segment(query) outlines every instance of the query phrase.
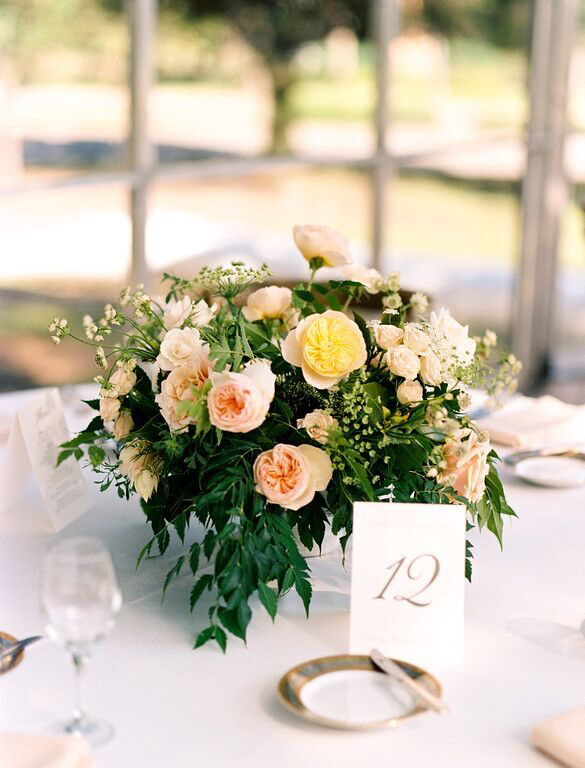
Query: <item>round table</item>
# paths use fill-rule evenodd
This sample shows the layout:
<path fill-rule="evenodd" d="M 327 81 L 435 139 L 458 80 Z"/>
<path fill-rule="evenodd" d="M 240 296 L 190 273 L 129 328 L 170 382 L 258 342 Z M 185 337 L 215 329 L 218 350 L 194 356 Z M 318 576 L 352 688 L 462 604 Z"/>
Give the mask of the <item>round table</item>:
<path fill-rule="evenodd" d="M 108 719 L 115 727 L 115 739 L 94 753 L 96 768 L 182 768 L 186 766 L 240 766 L 296 768 L 303 766 L 414 766 L 494 768 L 551 766 L 551 762 L 530 746 L 530 729 L 537 721 L 585 704 L 585 641 L 578 628 L 585 615 L 585 490 L 544 490 L 522 484 L 503 469 L 508 498 L 520 517 L 506 524 L 503 554 L 491 534 L 474 535 L 475 565 L 473 583 L 466 586 L 465 662 L 455 669 L 431 669 L 441 680 L 450 712 L 445 717 L 428 713 L 394 730 L 379 732 L 344 732 L 325 730 L 297 719 L 277 702 L 276 685 L 283 672 L 303 660 L 347 651 L 349 622 L 349 596 L 342 591 L 316 591 L 308 621 L 296 593 L 282 599 L 274 626 L 257 599 L 246 645 L 231 636 L 225 656 L 215 645 L 191 650 L 197 630 L 205 626 L 206 605 L 203 601 L 190 616 L 188 606 L 191 581 L 187 575 L 174 583 L 161 601 L 163 577 L 182 547 L 175 541 L 164 559 L 146 561 L 136 570 L 136 556 L 150 535 L 135 499 L 129 503 L 95 488 L 95 507 L 58 534 L 51 530 L 34 487 L 17 506 L 0 514 L 0 629 L 22 637 L 42 630 L 38 601 L 39 570 L 45 547 L 58 537 L 82 534 L 100 535 L 111 548 L 125 600 L 113 635 L 96 650 L 86 675 L 85 697 L 89 714 Z M 73 695 L 73 670 L 66 652 L 47 641 L 31 647 L 19 667 L 0 679 L 0 730 L 44 730 L 52 721 L 70 713 Z M 16 401 L 14 394 L 0 397 L 0 408 L 5 414 Z M 345 578 L 340 565 L 336 565 L 340 582 Z M 317 576 L 321 565 L 312 561 Z"/>

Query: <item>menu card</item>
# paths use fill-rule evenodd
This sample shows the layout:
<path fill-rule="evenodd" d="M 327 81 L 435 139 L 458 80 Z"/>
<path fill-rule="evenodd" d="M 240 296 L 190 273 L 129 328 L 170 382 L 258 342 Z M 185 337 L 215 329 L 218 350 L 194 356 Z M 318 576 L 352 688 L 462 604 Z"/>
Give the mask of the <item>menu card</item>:
<path fill-rule="evenodd" d="M 350 649 L 352 653 L 369 653 L 373 647 L 394 658 L 424 665 L 457 663 L 462 661 L 463 651 L 465 546 L 465 507 L 457 504 L 446 505 L 359 502 L 354 505 L 350 632 Z"/>
<path fill-rule="evenodd" d="M 4 447 L 0 469 L 0 507 L 5 509 L 14 505 L 26 491 L 32 473 L 41 495 L 45 511 L 54 530 L 60 530 L 91 508 L 91 497 L 80 467 L 74 458 L 70 457 L 57 466 L 57 459 L 61 443 L 72 438 L 66 426 L 63 408 L 58 390 L 51 388 L 22 399 L 15 413 L 7 442 Z"/>

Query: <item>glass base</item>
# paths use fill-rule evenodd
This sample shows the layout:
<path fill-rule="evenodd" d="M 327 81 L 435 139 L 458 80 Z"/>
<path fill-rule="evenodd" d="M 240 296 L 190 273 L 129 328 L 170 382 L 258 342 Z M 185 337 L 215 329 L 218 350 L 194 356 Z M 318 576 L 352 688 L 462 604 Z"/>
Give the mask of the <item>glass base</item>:
<path fill-rule="evenodd" d="M 73 719 L 69 721 L 61 721 L 53 724 L 50 729 L 50 732 L 57 735 L 68 735 L 80 738 L 84 738 L 93 749 L 99 747 L 110 741 L 113 737 L 114 731 L 113 727 L 107 722 L 103 720 L 91 720 L 85 719 Z"/>

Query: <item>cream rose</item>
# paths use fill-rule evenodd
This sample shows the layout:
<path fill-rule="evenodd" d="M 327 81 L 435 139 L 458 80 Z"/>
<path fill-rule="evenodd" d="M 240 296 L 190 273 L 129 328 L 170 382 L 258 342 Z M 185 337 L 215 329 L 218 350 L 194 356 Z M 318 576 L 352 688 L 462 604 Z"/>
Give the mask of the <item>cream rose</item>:
<path fill-rule="evenodd" d="M 259 289 L 251 293 L 248 297 L 246 305 L 243 309 L 243 313 L 246 319 L 250 322 L 267 319 L 283 318 L 288 312 L 291 306 L 292 292 L 288 287 L 268 286 Z"/>
<path fill-rule="evenodd" d="M 425 383 L 431 386 L 438 386 L 443 380 L 440 361 L 436 355 L 430 350 L 429 350 L 420 357 L 420 373 L 421 377 Z"/>
<path fill-rule="evenodd" d="M 327 443 L 328 437 L 328 430 L 339 426 L 338 421 L 325 411 L 320 409 L 317 409 L 307 414 L 303 419 L 297 419 L 297 428 L 304 428 L 312 439 L 322 444 Z"/>
<path fill-rule="evenodd" d="M 303 319 L 295 329 L 289 332 L 282 344 L 282 355 L 288 363 L 302 368 L 303 376 L 308 383 L 319 389 L 327 389 L 335 385 L 348 374 L 364 365 L 368 356 L 364 340 L 359 327 L 342 312 L 328 310 L 321 314 L 313 314 Z"/>
<path fill-rule="evenodd" d="M 400 344 L 402 341 L 404 334 L 404 330 L 396 326 L 377 323 L 374 327 L 374 337 L 377 345 L 383 349 L 387 350 Z"/>
<path fill-rule="evenodd" d="M 404 345 L 393 347 L 386 353 L 385 358 L 388 366 L 391 372 L 406 379 L 415 379 L 419 372 L 420 368 L 420 364 L 419 357 L 414 352 Z"/>
<path fill-rule="evenodd" d="M 160 468 L 162 463 L 160 457 L 149 450 L 149 444 L 143 440 L 137 440 L 124 446 L 120 453 L 120 471 L 127 476 L 131 484 L 146 502 L 156 490 L 158 486 Z"/>
<path fill-rule="evenodd" d="M 459 428 L 448 438 L 443 448 L 443 458 L 446 465 L 438 477 L 438 483 L 452 487 L 460 495 L 475 503 L 481 499 L 485 490 L 485 479 L 489 471 L 487 460 L 490 449 L 489 441 L 470 428 Z"/>
<path fill-rule="evenodd" d="M 419 381 L 407 379 L 397 387 L 397 398 L 400 403 L 404 405 L 408 405 L 420 402 L 423 398 L 423 389 Z"/>
<path fill-rule="evenodd" d="M 322 449 L 306 444 L 299 446 L 276 444 L 274 448 L 259 455 L 254 464 L 254 476 L 256 483 L 256 491 L 266 497 L 269 502 L 279 505 L 287 509 L 296 510 L 309 503 L 314 497 L 315 493 L 326 489 L 332 477 L 333 467 L 330 458 Z"/>
<path fill-rule="evenodd" d="M 193 421 L 189 414 L 179 413 L 179 405 L 186 401 L 193 401 L 194 395 L 191 386 L 200 391 L 203 387 L 210 375 L 210 363 L 207 355 L 203 352 L 199 358 L 184 366 L 174 369 L 161 384 L 161 391 L 155 398 L 163 416 L 171 431 L 180 431 L 186 429 Z"/>
<path fill-rule="evenodd" d="M 113 428 L 113 435 L 115 439 L 119 441 L 128 435 L 132 431 L 134 424 L 130 410 L 125 409 L 120 412 L 115 421 Z"/>
<path fill-rule="evenodd" d="M 160 347 L 160 352 L 156 361 L 162 370 L 169 371 L 197 360 L 202 353 L 208 353 L 208 347 L 202 342 L 199 331 L 194 328 L 190 328 L 180 329 L 176 328 L 170 330 L 165 334 Z"/>
<path fill-rule="evenodd" d="M 119 398 L 111 396 L 112 390 L 101 390 L 100 395 L 99 412 L 101 417 L 104 422 L 112 422 L 117 418 L 121 404 Z"/>
<path fill-rule="evenodd" d="M 379 272 L 375 269 L 366 267 L 359 263 L 355 262 L 344 267 L 342 271 L 344 279 L 361 283 L 369 294 L 375 294 L 379 293 L 383 280 Z"/>
<path fill-rule="evenodd" d="M 417 355 L 422 355 L 430 348 L 430 338 L 420 327 L 413 323 L 407 323 L 404 330 L 404 344 Z"/>
<path fill-rule="evenodd" d="M 164 305 L 163 322 L 164 326 L 168 330 L 181 327 L 190 316 L 193 308 L 193 303 L 190 297 L 185 296 L 180 300 L 171 299 Z"/>
<path fill-rule="evenodd" d="M 211 373 L 212 386 L 208 395 L 208 409 L 211 424 L 224 431 L 240 433 L 248 432 L 260 426 L 265 419 L 273 398 L 276 378 L 267 362 L 259 361 L 249 365 L 240 373 L 229 372 Z"/>
<path fill-rule="evenodd" d="M 136 374 L 132 371 L 124 369 L 124 367 L 117 367 L 109 380 L 114 387 L 119 396 L 125 396 L 133 389 L 136 384 L 137 379 Z"/>
<path fill-rule="evenodd" d="M 323 259 L 325 265 L 330 267 L 346 265 L 353 260 L 349 252 L 349 240 L 337 231 L 323 226 L 307 225 L 303 226 L 294 226 L 293 231 L 294 241 L 304 257 L 309 262 L 317 257 Z"/>

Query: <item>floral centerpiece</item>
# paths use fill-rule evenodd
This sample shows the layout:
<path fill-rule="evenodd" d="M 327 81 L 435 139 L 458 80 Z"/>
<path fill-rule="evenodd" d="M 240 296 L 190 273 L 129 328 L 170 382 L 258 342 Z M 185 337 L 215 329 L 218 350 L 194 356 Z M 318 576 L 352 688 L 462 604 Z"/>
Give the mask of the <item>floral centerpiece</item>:
<path fill-rule="evenodd" d="M 384 278 L 376 271 L 351 262 L 347 238 L 327 228 L 295 227 L 294 241 L 311 268 L 308 280 L 292 289 L 270 285 L 256 288 L 268 278 L 268 268 L 253 269 L 236 262 L 227 267 L 204 268 L 191 281 L 168 275 L 168 294 L 158 302 L 141 288 L 122 290 L 118 305 L 107 304 L 100 320 L 84 317 L 84 336 L 75 336 L 66 319 L 54 318 L 49 329 L 56 344 L 68 335 L 95 346 L 100 396 L 88 404 L 98 412 L 86 429 L 63 446 L 59 459 L 87 457 L 103 492 L 113 485 L 122 498 L 137 493 L 153 534 L 138 559 L 166 551 L 173 530 L 185 547 L 166 578 L 164 588 L 185 569 L 192 573 L 191 610 L 203 594 L 210 591 L 209 625 L 197 634 L 196 647 L 213 639 L 225 650 L 227 631 L 245 640 L 254 593 L 273 619 L 280 596 L 295 588 L 308 613 L 311 596 L 310 569 L 300 547 L 320 547 L 327 529 L 338 535 L 344 548 L 351 534 L 353 501 L 391 498 L 401 502 L 466 504 L 469 527 L 488 528 L 502 542 L 503 516 L 514 514 L 506 501 L 488 438 L 467 415 L 469 386 L 484 386 L 493 394 L 512 387 L 519 365 L 513 357 L 495 353 L 496 339 L 492 331 L 475 340 L 445 309 L 428 314 L 428 298 L 417 292 L 404 301 L 396 272 Z M 366 320 L 354 308 L 365 293 L 380 295 L 382 310 L 377 319 Z M 341 267 L 345 278 L 316 283 L 316 274 L 329 267 Z M 194 519 L 204 526 L 204 536 L 195 542 L 186 533 Z M 468 545 L 466 575 L 471 578 L 471 549 Z"/>

